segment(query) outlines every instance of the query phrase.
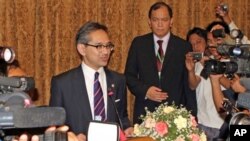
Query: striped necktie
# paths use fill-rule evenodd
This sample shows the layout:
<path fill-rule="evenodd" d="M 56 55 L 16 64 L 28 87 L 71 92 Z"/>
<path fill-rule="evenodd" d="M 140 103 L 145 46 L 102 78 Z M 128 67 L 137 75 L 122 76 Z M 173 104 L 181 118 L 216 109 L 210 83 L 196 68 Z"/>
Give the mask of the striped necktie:
<path fill-rule="evenodd" d="M 163 60 L 164 58 L 164 53 L 162 47 L 163 40 L 158 40 L 157 42 L 159 46 L 158 52 L 157 55 L 157 66 L 158 72 L 161 72 Z"/>
<path fill-rule="evenodd" d="M 103 94 L 100 83 L 98 77 L 99 77 L 99 73 L 97 72 L 95 73 L 94 86 L 94 114 L 95 118 L 93 119 L 101 121 L 105 121 L 105 110 L 104 101 Z"/>

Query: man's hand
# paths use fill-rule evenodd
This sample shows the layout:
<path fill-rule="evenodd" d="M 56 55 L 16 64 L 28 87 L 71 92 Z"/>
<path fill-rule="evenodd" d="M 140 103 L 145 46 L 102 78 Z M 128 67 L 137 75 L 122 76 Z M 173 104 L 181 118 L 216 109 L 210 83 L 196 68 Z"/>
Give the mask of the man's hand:
<path fill-rule="evenodd" d="M 68 139 L 68 141 L 86 141 L 86 136 L 83 134 L 78 134 L 77 136 L 72 132 L 68 132 L 66 131 L 68 131 L 69 127 L 67 126 L 62 126 L 57 128 L 53 126 L 51 127 L 50 127 L 44 132 L 46 133 L 56 131 L 65 132 L 67 132 L 67 133 Z M 29 139 L 28 140 L 28 135 L 26 134 L 22 134 L 18 139 L 14 139 L 11 141 L 28 141 Z M 39 137 L 37 135 L 33 135 L 31 138 L 31 141 L 39 141 Z"/>
<path fill-rule="evenodd" d="M 193 56 L 192 56 L 191 52 L 188 53 L 184 56 L 186 57 L 185 61 L 186 67 L 189 72 L 193 71 L 194 73 L 195 65 L 195 60 L 193 60 Z"/>
<path fill-rule="evenodd" d="M 231 88 L 236 92 L 240 93 L 244 93 L 246 90 L 246 88 L 245 87 L 241 85 L 239 76 L 238 75 L 234 75 L 234 78 L 231 80 L 230 85 L 231 83 Z"/>
<path fill-rule="evenodd" d="M 167 99 L 168 96 L 166 92 L 161 92 L 163 91 L 159 88 L 154 86 L 151 86 L 148 90 L 146 94 L 146 97 L 151 100 L 154 101 L 158 102 L 162 102 L 162 101 Z"/>
<path fill-rule="evenodd" d="M 130 137 L 133 133 L 134 129 L 133 127 L 130 127 L 124 130 L 124 132 L 126 137 Z"/>

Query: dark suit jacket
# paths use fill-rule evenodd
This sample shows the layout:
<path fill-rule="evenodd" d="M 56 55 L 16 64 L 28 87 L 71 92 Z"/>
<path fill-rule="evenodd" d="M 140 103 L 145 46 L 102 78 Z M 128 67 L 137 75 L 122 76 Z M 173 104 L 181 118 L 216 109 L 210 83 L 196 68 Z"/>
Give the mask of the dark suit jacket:
<path fill-rule="evenodd" d="M 50 101 L 50 106 L 57 106 L 64 107 L 66 111 L 66 125 L 69 125 L 70 129 L 76 134 L 83 133 L 87 135 L 88 126 L 90 121 L 92 121 L 92 117 L 89 100 L 88 98 L 86 86 L 84 77 L 81 66 L 78 67 L 66 72 L 52 78 L 51 96 Z M 118 112 L 122 122 L 124 130 L 130 126 L 127 111 L 127 103 L 126 84 L 125 77 L 115 72 L 105 69 L 106 76 L 107 80 L 108 93 L 113 91 L 113 95 L 107 99 L 107 122 L 115 122 L 119 123 L 115 109 L 113 104 L 117 106 Z M 119 103 L 114 101 L 120 99 Z M 114 103 L 111 101 L 112 99 Z"/>
<path fill-rule="evenodd" d="M 187 77 L 187 71 L 185 65 L 185 54 L 192 50 L 190 44 L 182 39 L 178 37 L 171 34 L 165 55 L 161 75 L 161 80 L 158 76 L 157 65 L 157 61 L 155 53 L 154 43 L 153 36 L 153 32 L 145 35 L 136 37 L 133 41 L 130 48 L 127 60 L 125 71 L 127 82 L 128 87 L 131 92 L 135 97 L 134 112 L 134 117 L 133 119 L 134 123 L 139 123 L 142 121 L 137 118 L 142 114 L 145 115 L 145 106 L 151 111 L 155 111 L 155 107 L 159 106 L 160 103 L 149 100 L 145 100 L 146 93 L 150 86 L 155 86 L 159 87 L 164 91 L 168 93 L 167 103 L 172 104 L 173 101 L 177 105 L 183 104 L 191 107 L 187 108 L 191 110 L 196 110 L 196 103 L 195 94 L 184 95 L 188 92 L 192 91 L 188 88 Z"/>

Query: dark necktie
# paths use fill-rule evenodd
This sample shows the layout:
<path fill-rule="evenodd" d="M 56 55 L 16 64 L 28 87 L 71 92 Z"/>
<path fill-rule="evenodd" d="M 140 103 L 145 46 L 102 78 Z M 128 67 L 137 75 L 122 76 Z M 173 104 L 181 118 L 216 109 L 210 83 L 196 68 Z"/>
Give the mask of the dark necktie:
<path fill-rule="evenodd" d="M 94 119 L 96 120 L 105 121 L 105 108 L 104 103 L 103 94 L 99 80 L 98 81 L 99 73 L 97 72 L 95 73 L 94 86 L 94 114 L 95 118 Z"/>
<path fill-rule="evenodd" d="M 162 47 L 163 40 L 158 40 L 157 42 L 159 46 L 158 52 L 157 55 L 157 66 L 158 72 L 161 72 L 163 60 L 164 58 L 164 53 Z"/>

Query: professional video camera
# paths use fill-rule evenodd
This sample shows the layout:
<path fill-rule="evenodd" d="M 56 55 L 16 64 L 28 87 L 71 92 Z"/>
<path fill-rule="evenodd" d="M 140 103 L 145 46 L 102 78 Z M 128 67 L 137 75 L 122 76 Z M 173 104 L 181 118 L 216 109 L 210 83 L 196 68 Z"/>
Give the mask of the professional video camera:
<path fill-rule="evenodd" d="M 0 76 L 0 136 L 0 140 L 9 141 L 14 137 L 24 133 L 35 134 L 39 135 L 40 140 L 49 141 L 54 141 L 59 140 L 66 141 L 67 139 L 66 133 L 58 132 L 52 132 L 44 134 L 45 128 L 50 126 L 55 125 L 55 126 L 64 124 L 66 116 L 64 108 L 58 107 L 51 107 L 43 106 L 37 107 L 32 104 L 30 96 L 25 92 L 29 90 L 34 89 L 35 85 L 34 79 L 30 77 L 10 77 Z M 12 48 L 0 47 L 0 59 L 4 59 L 7 63 L 11 63 L 14 59 L 15 56 Z"/>
<path fill-rule="evenodd" d="M 249 63 L 250 57 L 250 44 L 242 44 L 241 41 L 243 34 L 240 30 L 236 29 L 233 29 L 230 34 L 231 38 L 235 40 L 235 44 L 230 44 L 225 41 L 225 43 L 218 45 L 217 49 L 218 53 L 227 59 L 226 61 L 214 60 L 212 59 L 205 62 L 204 69 L 207 74 L 227 74 L 232 77 L 234 73 L 238 74 L 241 76 L 250 76 L 250 61 Z M 222 31 L 216 31 L 215 35 L 213 36 L 216 36 L 225 37 Z"/>

